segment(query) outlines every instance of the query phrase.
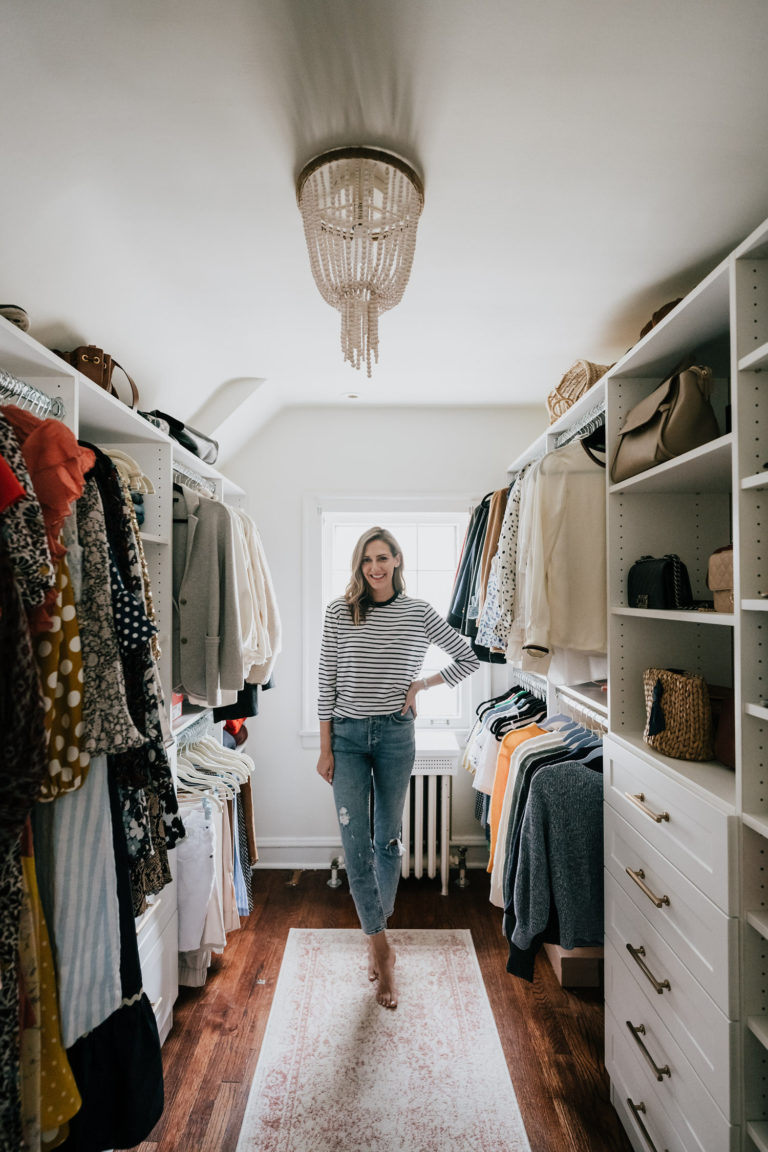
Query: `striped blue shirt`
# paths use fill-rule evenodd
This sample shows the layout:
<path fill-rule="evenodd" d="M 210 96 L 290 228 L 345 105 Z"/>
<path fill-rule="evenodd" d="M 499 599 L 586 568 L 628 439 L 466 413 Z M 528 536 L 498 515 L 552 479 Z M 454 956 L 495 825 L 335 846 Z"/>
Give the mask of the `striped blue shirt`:
<path fill-rule="evenodd" d="M 452 662 L 440 671 L 445 681 L 451 688 L 479 668 L 479 662 L 468 643 L 425 601 L 401 594 L 389 602 L 370 607 L 364 622 L 355 626 L 344 598 L 333 600 L 326 610 L 320 657 L 318 714 L 321 721 L 337 716 L 360 717 L 391 714 L 402 708 L 410 684 L 419 677 L 427 650 L 432 643 L 452 657 Z"/>

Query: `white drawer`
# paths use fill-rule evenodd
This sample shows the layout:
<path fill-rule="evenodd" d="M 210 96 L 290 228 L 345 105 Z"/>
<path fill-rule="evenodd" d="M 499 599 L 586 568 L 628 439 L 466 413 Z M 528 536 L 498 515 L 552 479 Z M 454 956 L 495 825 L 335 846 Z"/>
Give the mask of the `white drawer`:
<path fill-rule="evenodd" d="M 693 1068 L 726 1117 L 732 1119 L 737 1102 L 736 1059 L 738 1048 L 739 1028 L 736 1022 L 728 1020 L 646 918 L 630 900 L 611 875 L 606 871 L 605 894 L 605 920 L 606 938 L 612 945 L 611 956 L 618 954 L 653 1010 L 659 1013 L 669 1031 L 686 1055 Z M 618 1016 L 618 1009 L 606 991 L 606 999 Z M 610 982 L 606 971 L 606 990 Z"/>
<path fill-rule="evenodd" d="M 604 792 L 606 801 L 727 914 L 737 914 L 737 818 L 710 803 L 642 757 L 606 738 L 604 742 Z"/>
<path fill-rule="evenodd" d="M 610 1079 L 610 1095 L 612 1103 L 618 1113 L 635 1152 L 689 1152 L 691 1145 L 677 1130 L 674 1122 L 664 1108 L 658 1093 L 647 1083 L 612 1014 L 606 1011 L 606 1064 Z M 704 1148 L 706 1152 L 739 1152 L 739 1129 L 729 1125 L 727 1132 L 727 1143 L 720 1147 L 710 1141 Z M 694 1143 L 692 1147 L 698 1152 L 702 1149 Z"/>
<path fill-rule="evenodd" d="M 737 1016 L 738 919 L 726 915 L 609 806 L 605 804 L 605 863 L 609 871 L 634 904 L 647 918 L 726 1016 L 732 1019 Z"/>
<path fill-rule="evenodd" d="M 631 981 L 623 991 L 628 993 L 619 1017 L 606 1010 L 606 1066 L 610 1077 L 622 1091 L 625 1106 L 623 1117 L 630 1116 L 635 1135 L 640 1135 L 637 1113 L 633 1114 L 627 1101 L 646 1104 L 647 1113 L 640 1116 L 658 1152 L 739 1152 L 739 1129 L 726 1121 L 673 1041 L 646 1018 L 639 1019 L 640 1009 L 631 999 Z M 659 1080 L 626 1024 L 627 1019 L 636 1027 L 644 1026 L 646 1031 L 638 1037 L 657 1067 L 667 1069 Z M 638 1144 L 645 1150 L 650 1146 L 646 1141 Z"/>
<path fill-rule="evenodd" d="M 175 911 L 162 932 L 145 955 L 141 957 L 142 982 L 143 988 L 154 1010 L 161 1042 L 165 1040 L 171 1027 L 173 1006 L 178 995 L 178 924 L 177 915 Z"/>
<path fill-rule="evenodd" d="M 163 932 L 172 915 L 177 911 L 175 881 L 163 889 L 158 895 L 149 897 L 147 910 L 135 921 L 140 953 L 146 955 Z"/>

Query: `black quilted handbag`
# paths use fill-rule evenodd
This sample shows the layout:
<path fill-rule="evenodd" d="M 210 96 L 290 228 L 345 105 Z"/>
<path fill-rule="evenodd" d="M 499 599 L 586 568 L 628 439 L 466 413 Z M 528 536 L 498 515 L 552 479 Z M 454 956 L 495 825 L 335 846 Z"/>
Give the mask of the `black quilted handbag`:
<path fill-rule="evenodd" d="M 693 603 L 692 592 L 687 568 L 677 554 L 668 554 L 660 558 L 649 556 L 643 556 L 631 566 L 628 575 L 628 606 L 632 608 L 655 609 L 689 609 Z"/>

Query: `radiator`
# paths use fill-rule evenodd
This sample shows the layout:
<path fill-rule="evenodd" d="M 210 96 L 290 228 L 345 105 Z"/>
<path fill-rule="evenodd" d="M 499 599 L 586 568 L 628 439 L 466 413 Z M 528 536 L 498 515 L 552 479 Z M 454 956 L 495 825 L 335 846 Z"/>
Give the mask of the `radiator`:
<path fill-rule="evenodd" d="M 456 770 L 456 756 L 424 756 L 417 754 L 403 811 L 402 834 L 403 851 L 402 864 L 402 876 L 408 878 L 412 866 L 415 878 L 421 878 L 425 870 L 431 879 L 437 874 L 437 863 L 439 858 L 442 894 L 448 895 L 450 826 L 451 778 Z"/>

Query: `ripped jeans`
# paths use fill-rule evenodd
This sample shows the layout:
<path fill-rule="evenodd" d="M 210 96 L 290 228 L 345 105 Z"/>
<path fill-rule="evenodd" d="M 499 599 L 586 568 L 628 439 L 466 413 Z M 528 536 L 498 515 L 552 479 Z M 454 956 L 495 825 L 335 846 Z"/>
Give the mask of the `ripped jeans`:
<path fill-rule="evenodd" d="M 392 915 L 401 867 L 402 845 L 400 839 L 403 809 L 415 756 L 415 737 L 413 716 L 409 712 L 363 718 L 335 717 L 332 722 L 332 748 L 334 759 L 333 791 L 350 888 L 363 932 L 370 936 L 385 929 L 387 920 Z M 373 822 L 371 818 L 371 784 L 373 792 Z"/>

